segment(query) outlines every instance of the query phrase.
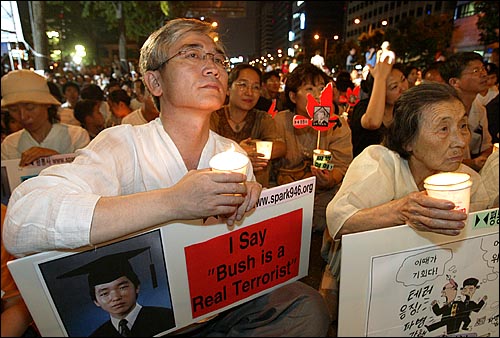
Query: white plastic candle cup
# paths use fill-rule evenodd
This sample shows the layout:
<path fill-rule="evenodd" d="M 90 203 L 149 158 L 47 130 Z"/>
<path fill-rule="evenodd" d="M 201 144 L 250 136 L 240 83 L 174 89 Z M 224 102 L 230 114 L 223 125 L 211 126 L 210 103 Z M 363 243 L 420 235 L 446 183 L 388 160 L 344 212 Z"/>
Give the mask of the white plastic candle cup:
<path fill-rule="evenodd" d="M 215 155 L 210 159 L 209 164 L 213 171 L 226 172 L 237 172 L 241 173 L 246 174 L 249 161 L 248 157 L 245 155 L 236 151 L 225 151 Z"/>
<path fill-rule="evenodd" d="M 313 152 L 313 165 L 318 168 L 323 168 L 324 166 L 323 164 L 327 163 L 331 160 L 332 156 L 331 157 L 331 152 L 327 150 L 318 149 L 314 149 Z"/>
<path fill-rule="evenodd" d="M 271 155 L 272 151 L 273 143 L 272 141 L 265 141 L 257 140 L 255 141 L 256 147 L 256 152 L 259 153 L 263 154 L 265 155 L 261 158 L 267 159 L 271 159 Z"/>
<path fill-rule="evenodd" d="M 493 148 L 492 152 L 498 151 L 499 149 L 499 143 L 495 143 L 493 144 Z"/>
<path fill-rule="evenodd" d="M 444 172 L 427 177 L 424 181 L 424 186 L 428 195 L 434 198 L 443 199 L 451 201 L 455 204 L 455 210 L 459 210 L 467 214 L 469 211 L 471 186 L 473 185 L 469 175 L 465 173 Z"/>

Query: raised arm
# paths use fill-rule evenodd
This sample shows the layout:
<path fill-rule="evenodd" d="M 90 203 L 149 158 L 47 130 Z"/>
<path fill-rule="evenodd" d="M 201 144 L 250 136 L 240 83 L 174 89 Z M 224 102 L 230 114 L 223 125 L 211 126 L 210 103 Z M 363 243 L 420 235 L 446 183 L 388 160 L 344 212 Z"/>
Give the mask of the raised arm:
<path fill-rule="evenodd" d="M 368 66 L 371 73 L 374 79 L 373 89 L 369 101 L 366 112 L 361 118 L 361 124 L 363 128 L 370 130 L 378 129 L 382 124 L 385 110 L 387 86 L 386 81 L 392 70 L 392 64 L 390 64 L 387 57 L 383 62 L 378 62 L 375 67 Z"/>

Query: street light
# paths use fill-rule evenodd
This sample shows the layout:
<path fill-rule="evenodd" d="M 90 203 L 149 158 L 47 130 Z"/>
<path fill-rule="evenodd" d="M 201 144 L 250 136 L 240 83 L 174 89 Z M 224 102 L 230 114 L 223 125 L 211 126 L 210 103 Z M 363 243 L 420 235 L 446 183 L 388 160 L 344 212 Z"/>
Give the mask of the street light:
<path fill-rule="evenodd" d="M 77 65 L 79 65 L 82 63 L 83 59 L 86 55 L 86 51 L 84 46 L 79 44 L 77 45 L 75 45 L 75 51 L 73 54 L 72 52 L 73 60 Z"/>
<path fill-rule="evenodd" d="M 328 44 L 328 37 L 325 37 L 324 40 L 324 54 L 325 62 L 327 58 Z M 334 35 L 332 39 L 336 41 L 339 40 L 339 35 Z M 319 40 L 320 38 L 319 34 L 315 34 L 314 37 L 315 40 Z"/>
<path fill-rule="evenodd" d="M 324 54 L 323 54 L 326 61 L 327 55 L 328 39 L 329 38 L 325 38 L 324 43 Z M 320 38 L 319 34 L 315 34 L 314 37 L 315 40 L 319 40 Z"/>

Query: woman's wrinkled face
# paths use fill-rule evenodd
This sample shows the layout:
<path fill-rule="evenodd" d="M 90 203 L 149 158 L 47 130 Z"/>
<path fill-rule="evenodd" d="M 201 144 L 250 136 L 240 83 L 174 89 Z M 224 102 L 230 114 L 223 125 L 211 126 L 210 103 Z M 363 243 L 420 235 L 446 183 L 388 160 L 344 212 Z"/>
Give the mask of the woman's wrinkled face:
<path fill-rule="evenodd" d="M 409 160 L 413 167 L 423 173 L 432 173 L 444 171 L 453 171 L 457 170 L 464 158 L 467 145 L 469 141 L 470 135 L 467 123 L 467 118 L 463 104 L 457 100 L 435 103 L 424 109 L 425 111 L 421 114 L 422 118 L 417 136 L 414 141 L 408 148 L 411 155 Z"/>

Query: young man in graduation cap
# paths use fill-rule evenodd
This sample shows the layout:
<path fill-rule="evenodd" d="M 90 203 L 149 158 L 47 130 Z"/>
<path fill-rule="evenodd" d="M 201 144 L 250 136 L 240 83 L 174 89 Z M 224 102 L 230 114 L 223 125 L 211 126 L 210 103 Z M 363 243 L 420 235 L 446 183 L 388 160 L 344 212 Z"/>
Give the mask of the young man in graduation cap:
<path fill-rule="evenodd" d="M 149 249 L 150 247 L 104 256 L 57 277 L 59 279 L 79 276 L 87 274 L 90 296 L 96 305 L 109 313 L 110 319 L 97 328 L 90 336 L 95 337 L 140 337 L 156 335 L 175 326 L 173 313 L 170 308 L 151 306 L 142 306 L 137 301 L 140 289 L 140 280 L 130 264 L 130 259 Z M 153 286 L 156 287 L 156 275 L 152 269 Z"/>

